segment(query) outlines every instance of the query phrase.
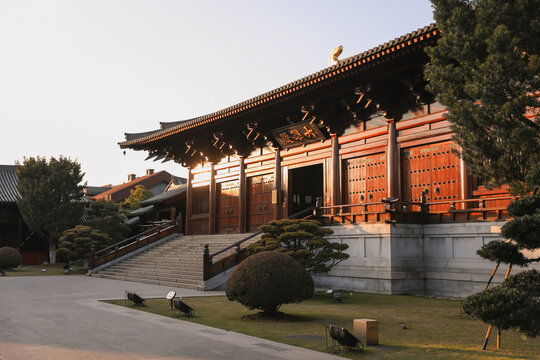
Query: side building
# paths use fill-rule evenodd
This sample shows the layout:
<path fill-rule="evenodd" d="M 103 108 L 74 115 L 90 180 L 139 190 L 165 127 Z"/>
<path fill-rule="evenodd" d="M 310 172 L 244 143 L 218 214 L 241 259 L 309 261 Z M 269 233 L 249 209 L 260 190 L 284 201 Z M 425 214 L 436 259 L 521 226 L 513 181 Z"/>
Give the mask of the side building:
<path fill-rule="evenodd" d="M 170 174 L 166 171 L 162 171 L 156 172 L 152 169 L 147 169 L 145 175 L 138 177 L 134 174 L 129 174 L 126 183 L 114 186 L 110 186 L 104 191 L 100 192 L 92 197 L 93 201 L 104 200 L 116 202 L 119 202 L 129 197 L 130 193 L 136 186 L 140 185 L 144 187 L 155 195 L 158 195 L 162 193 L 168 188 L 171 183 L 185 183 L 186 179 L 177 177 Z"/>
<path fill-rule="evenodd" d="M 334 229 L 333 240 L 348 243 L 350 259 L 336 266 L 330 274 L 316 277 L 317 285 L 383 293 L 407 293 L 452 296 L 464 296 L 481 289 L 494 265 L 477 257 L 476 252 L 482 245 L 499 237 L 500 227 L 507 216 L 506 207 L 513 199 L 505 189 L 486 190 L 479 178 L 469 175 L 465 165 L 456 154 L 460 150 L 453 141 L 449 122 L 445 118 L 445 109 L 426 88 L 423 70 L 429 59 L 423 49 L 435 44 L 440 35 L 437 25 L 432 24 L 367 51 L 339 61 L 334 65 L 284 86 L 214 113 L 184 121 L 161 123 L 160 129 L 139 134 L 127 134 L 120 147 L 149 152 L 149 158 L 174 161 L 189 169 L 186 197 L 186 234 L 205 234 L 253 232 L 270 220 L 289 217 L 319 204 L 318 217 Z"/>
<path fill-rule="evenodd" d="M 0 247 L 9 246 L 17 249 L 23 255 L 23 264 L 27 265 L 34 264 L 39 264 L 43 262 L 48 262 L 48 247 L 47 240 L 42 238 L 36 233 L 30 232 L 17 206 L 17 202 L 20 198 L 20 194 L 17 188 L 18 180 L 15 165 L 0 165 Z"/>

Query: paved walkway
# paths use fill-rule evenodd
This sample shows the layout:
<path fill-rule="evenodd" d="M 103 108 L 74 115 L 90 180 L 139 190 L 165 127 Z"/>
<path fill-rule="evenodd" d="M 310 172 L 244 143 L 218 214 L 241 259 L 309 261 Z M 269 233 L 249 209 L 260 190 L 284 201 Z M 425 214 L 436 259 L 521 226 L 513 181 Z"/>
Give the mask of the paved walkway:
<path fill-rule="evenodd" d="M 145 298 L 164 297 L 171 290 L 175 290 L 179 296 L 199 296 L 224 294 L 220 292 L 203 292 L 121 281 L 78 276 L 11 277 L 0 277 L 0 359 L 14 360 L 23 359 L 52 359 L 56 360 L 71 359 L 242 359 L 251 360 L 266 359 L 317 360 L 342 358 L 249 336 L 204 326 L 105 303 L 97 300 L 122 299 L 126 290 L 134 291 Z"/>

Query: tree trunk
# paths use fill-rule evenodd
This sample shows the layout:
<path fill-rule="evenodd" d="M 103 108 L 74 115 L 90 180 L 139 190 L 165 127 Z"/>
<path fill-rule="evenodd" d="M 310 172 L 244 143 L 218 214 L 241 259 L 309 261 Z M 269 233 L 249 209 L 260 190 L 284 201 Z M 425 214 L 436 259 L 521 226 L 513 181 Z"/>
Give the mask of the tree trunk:
<path fill-rule="evenodd" d="M 51 237 L 49 237 L 49 242 L 48 240 L 49 246 L 49 262 L 52 264 L 56 263 L 56 254 L 57 244 L 55 240 Z"/>

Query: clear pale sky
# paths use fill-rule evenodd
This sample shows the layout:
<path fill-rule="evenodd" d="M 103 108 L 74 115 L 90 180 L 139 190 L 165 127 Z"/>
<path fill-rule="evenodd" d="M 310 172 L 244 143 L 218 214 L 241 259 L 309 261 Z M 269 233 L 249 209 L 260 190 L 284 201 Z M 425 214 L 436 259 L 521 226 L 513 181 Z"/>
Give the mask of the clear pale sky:
<path fill-rule="evenodd" d="M 148 153 L 128 150 L 124 156 L 117 143 L 124 140 L 124 132 L 138 132 L 157 129 L 160 121 L 176 121 L 204 115 L 246 100 L 327 67 L 330 51 L 339 45 L 345 47 L 340 59 L 357 54 L 433 22 L 431 4 L 426 0 L 347 0 L 333 1 L 259 0 L 245 1 L 86 0 L 0 0 L 0 164 L 12 164 L 26 156 L 67 156 L 81 163 L 88 185 L 120 184 L 126 181 L 129 173 L 143 175 L 146 169 L 165 170 L 178 177 L 188 173 L 179 164 L 144 161 Z"/>

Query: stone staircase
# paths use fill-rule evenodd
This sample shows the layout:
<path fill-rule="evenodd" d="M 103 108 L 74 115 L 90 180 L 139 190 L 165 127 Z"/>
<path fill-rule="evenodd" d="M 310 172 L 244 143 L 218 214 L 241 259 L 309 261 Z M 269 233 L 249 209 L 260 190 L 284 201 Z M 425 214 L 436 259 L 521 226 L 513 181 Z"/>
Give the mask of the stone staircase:
<path fill-rule="evenodd" d="M 199 290 L 204 290 L 205 284 L 203 280 L 203 251 L 205 243 L 209 245 L 210 254 L 222 249 L 250 235 L 251 234 L 196 235 L 178 236 L 164 243 L 116 264 L 92 274 L 92 276 L 97 277 L 161 285 Z M 214 262 L 235 252 L 234 247 L 213 259 Z M 242 248 L 258 240 L 260 235 L 243 243 Z"/>

